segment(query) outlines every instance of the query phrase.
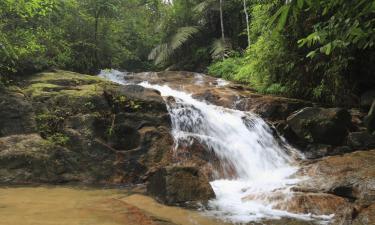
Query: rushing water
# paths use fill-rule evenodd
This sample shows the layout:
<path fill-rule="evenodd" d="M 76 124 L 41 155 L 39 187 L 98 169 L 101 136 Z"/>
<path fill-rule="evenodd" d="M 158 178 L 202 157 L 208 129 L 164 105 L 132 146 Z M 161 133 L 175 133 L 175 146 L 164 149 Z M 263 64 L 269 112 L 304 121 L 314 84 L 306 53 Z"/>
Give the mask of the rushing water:
<path fill-rule="evenodd" d="M 291 195 L 290 188 L 300 180 L 292 176 L 297 170 L 293 159 L 290 155 L 291 147 L 274 137 L 269 127 L 261 118 L 254 114 L 220 107 L 193 98 L 191 93 L 173 89 L 166 85 L 158 85 L 143 81 L 139 85 L 158 90 L 163 97 L 173 96 L 175 101 L 167 101 L 169 111 L 172 121 L 173 134 L 177 150 L 179 144 L 191 143 L 196 139 L 220 160 L 224 176 L 218 176 L 216 180 L 212 181 L 211 185 L 216 195 L 216 199 L 210 201 L 207 214 L 215 216 L 231 222 L 239 223 L 267 219 L 278 219 L 282 217 L 290 217 L 307 220 L 311 219 L 311 215 L 299 215 L 278 209 Z M 103 71 L 99 76 L 123 84 L 127 84 L 126 74 L 116 71 Z M 196 74 L 195 85 L 202 85 L 202 75 Z M 221 85 L 226 85 L 224 81 L 217 81 Z M 276 195 L 282 196 L 277 199 Z"/>

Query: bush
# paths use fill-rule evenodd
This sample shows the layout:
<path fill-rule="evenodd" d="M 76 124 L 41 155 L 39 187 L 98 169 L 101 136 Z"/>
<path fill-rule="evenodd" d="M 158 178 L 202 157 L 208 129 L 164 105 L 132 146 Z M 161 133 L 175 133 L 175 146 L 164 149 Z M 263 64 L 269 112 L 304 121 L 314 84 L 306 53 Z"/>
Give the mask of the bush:
<path fill-rule="evenodd" d="M 233 57 L 235 58 L 228 58 L 222 61 L 218 61 L 214 63 L 208 67 L 208 73 L 211 75 L 222 78 L 230 80 L 233 80 L 236 75 L 241 67 L 242 67 L 242 59 L 238 57 Z"/>

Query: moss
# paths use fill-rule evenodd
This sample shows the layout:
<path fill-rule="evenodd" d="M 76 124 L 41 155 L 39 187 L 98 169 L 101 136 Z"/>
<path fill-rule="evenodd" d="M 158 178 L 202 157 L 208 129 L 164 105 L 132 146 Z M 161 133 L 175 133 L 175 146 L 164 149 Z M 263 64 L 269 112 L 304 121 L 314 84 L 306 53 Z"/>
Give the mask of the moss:
<path fill-rule="evenodd" d="M 60 85 L 65 86 L 77 86 L 87 84 L 91 84 L 96 83 L 105 82 L 105 80 L 96 76 L 85 75 L 67 71 L 57 70 L 59 71 L 47 73 L 40 73 L 33 76 L 31 78 L 29 81 L 32 83 L 48 83 Z"/>
<path fill-rule="evenodd" d="M 70 140 L 70 139 L 67 135 L 60 133 L 56 133 L 52 135 L 47 138 L 47 141 L 52 144 L 64 146 L 68 144 Z"/>
<path fill-rule="evenodd" d="M 114 112 L 122 111 L 129 112 L 136 112 L 146 107 L 143 101 L 136 99 L 131 99 L 124 95 L 114 95 L 111 100 L 112 104 L 112 108 Z"/>
<path fill-rule="evenodd" d="M 63 134 L 63 127 L 66 116 L 64 112 L 56 110 L 57 111 L 50 111 L 40 114 L 36 116 L 37 127 L 38 131 L 42 137 L 49 141 L 50 143 L 60 145 L 64 145 L 68 143 L 69 139 L 66 135 Z"/>
<path fill-rule="evenodd" d="M 49 95 L 53 92 L 56 92 L 59 88 L 63 88 L 62 87 L 57 85 L 46 83 L 34 83 L 24 90 L 24 93 L 31 97 L 36 98 L 42 96 Z"/>

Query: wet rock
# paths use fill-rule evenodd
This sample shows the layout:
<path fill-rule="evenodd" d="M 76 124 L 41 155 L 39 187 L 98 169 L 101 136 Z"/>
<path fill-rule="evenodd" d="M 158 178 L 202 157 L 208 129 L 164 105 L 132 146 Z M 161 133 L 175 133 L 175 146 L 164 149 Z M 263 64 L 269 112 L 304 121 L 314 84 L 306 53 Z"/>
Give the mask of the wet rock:
<path fill-rule="evenodd" d="M 281 205 L 276 207 L 289 212 L 300 214 L 306 214 L 310 213 L 316 216 L 326 215 L 327 216 L 341 212 L 346 210 L 352 207 L 350 203 L 347 199 L 330 194 L 320 193 L 306 193 L 298 192 L 292 194 L 290 198 L 287 199 L 285 203 Z"/>
<path fill-rule="evenodd" d="M 253 222 L 246 224 L 249 225 L 317 225 L 317 223 L 313 221 L 300 220 L 292 218 L 279 218 L 281 219 L 273 220 L 263 220 L 259 222 Z"/>
<path fill-rule="evenodd" d="M 360 101 L 361 108 L 365 109 L 366 110 L 370 109 L 370 108 L 372 104 L 374 100 L 375 102 L 375 90 L 371 90 L 366 92 L 361 96 L 361 103 Z"/>
<path fill-rule="evenodd" d="M 200 202 L 205 203 L 210 199 L 216 197 L 211 187 L 207 178 L 200 172 L 198 168 L 194 167 L 184 166 L 169 166 L 157 170 L 154 174 L 150 176 L 148 185 L 147 186 L 147 192 L 155 197 L 159 200 L 167 204 L 174 205 L 197 206 L 196 204 Z"/>
<path fill-rule="evenodd" d="M 288 117 L 287 122 L 288 125 L 291 129 L 300 139 L 309 143 L 315 143 L 331 145 L 340 145 L 344 140 L 348 132 L 348 130 L 351 125 L 351 117 L 347 110 L 342 109 L 338 108 L 326 108 L 312 107 L 308 107 L 303 109 Z"/>
<path fill-rule="evenodd" d="M 335 146 L 320 144 L 309 144 L 305 148 L 304 147 L 302 151 L 307 159 L 317 159 L 325 156 L 340 155 L 346 153 L 352 152 L 352 148 L 348 146 Z"/>
<path fill-rule="evenodd" d="M 369 112 L 367 116 L 365 118 L 365 124 L 369 132 L 373 133 L 374 131 L 375 133 L 375 100 L 374 100 L 371 107 Z"/>
<path fill-rule="evenodd" d="M 353 219 L 352 225 L 366 225 L 375 224 L 375 204 L 371 204 L 370 206 L 366 207 L 365 207 L 358 212 L 358 215 L 356 215 L 354 221 Z"/>
<path fill-rule="evenodd" d="M 301 170 L 301 173 L 310 177 L 310 179 L 301 183 L 298 189 L 299 191 L 321 193 L 329 193 L 346 198 L 359 204 L 368 204 L 375 201 L 375 150 L 371 150 L 369 151 L 359 151 L 339 156 L 330 156 L 312 163 Z"/>
<path fill-rule="evenodd" d="M 268 96 L 254 97 L 250 96 L 249 98 L 246 98 L 245 107 L 244 105 L 243 110 L 250 111 L 260 115 L 262 117 L 273 121 L 278 120 L 284 120 L 292 113 L 305 107 L 312 106 L 312 103 L 305 101 L 294 99 L 280 97 L 272 96 Z"/>
<path fill-rule="evenodd" d="M 349 133 L 347 140 L 349 146 L 350 146 L 355 149 L 361 149 L 363 150 L 368 149 L 375 148 L 375 135 L 373 135 L 366 131 L 361 131 L 363 132 L 355 132 Z"/>

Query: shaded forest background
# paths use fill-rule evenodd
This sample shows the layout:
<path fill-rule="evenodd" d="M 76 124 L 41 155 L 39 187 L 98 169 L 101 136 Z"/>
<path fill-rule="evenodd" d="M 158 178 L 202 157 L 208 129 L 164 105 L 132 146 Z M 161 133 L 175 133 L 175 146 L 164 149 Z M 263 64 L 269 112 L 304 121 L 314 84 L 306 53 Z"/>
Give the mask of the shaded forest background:
<path fill-rule="evenodd" d="M 329 104 L 342 105 L 355 105 L 362 93 L 375 88 L 375 1 L 371 0 L 201 0 L 173 0 L 173 2 L 160 0 L 1 0 L 0 5 L 0 81 L 1 86 L 17 77 L 52 68 L 58 68 L 93 74 L 104 68 L 115 68 L 130 71 L 163 70 L 187 70 L 201 72 L 247 84 L 259 92 L 301 98 Z"/>

